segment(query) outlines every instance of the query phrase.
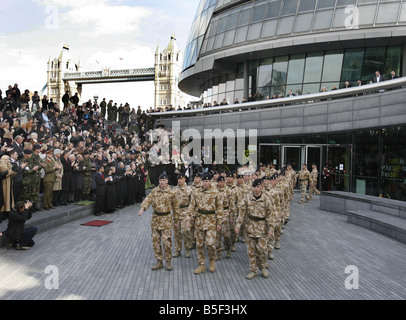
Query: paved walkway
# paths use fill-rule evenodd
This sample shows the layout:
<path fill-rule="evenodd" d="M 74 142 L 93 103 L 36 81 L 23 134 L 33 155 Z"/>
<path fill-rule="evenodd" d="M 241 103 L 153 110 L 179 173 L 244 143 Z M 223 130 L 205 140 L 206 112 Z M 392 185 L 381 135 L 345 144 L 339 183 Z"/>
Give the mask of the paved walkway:
<path fill-rule="evenodd" d="M 240 242 L 231 259 L 224 258 L 216 264 L 216 272 L 196 275 L 192 272 L 197 266 L 196 250 L 192 252 L 192 258 L 188 259 L 183 256 L 173 260 L 174 269 L 170 272 L 165 270 L 152 271 L 151 266 L 155 263 L 149 226 L 151 208 L 142 217 L 138 216 L 139 205 L 125 208 L 113 214 L 100 217 L 91 216 L 62 225 L 41 233 L 35 237 L 36 245 L 29 251 L 8 250 L 0 247 L 0 300 L 24 299 L 29 300 L 80 299 L 93 300 L 290 300 L 337 299 L 341 300 L 378 299 L 406 300 L 406 245 L 366 229 L 346 223 L 346 217 L 319 210 L 319 197 L 306 204 L 299 205 L 297 193 L 291 208 L 291 219 L 281 239 L 281 250 L 275 252 L 275 259 L 270 262 L 270 276 L 267 280 L 259 276 L 250 281 L 244 278 L 248 271 L 248 261 L 245 244 Z M 100 228 L 80 225 L 96 218 L 115 222 Z M 358 289 L 346 289 L 345 282 L 347 277 L 354 277 L 358 271 Z M 352 280 L 351 285 L 355 286 L 357 281 Z M 0 229 L 6 228 L 3 222 Z"/>

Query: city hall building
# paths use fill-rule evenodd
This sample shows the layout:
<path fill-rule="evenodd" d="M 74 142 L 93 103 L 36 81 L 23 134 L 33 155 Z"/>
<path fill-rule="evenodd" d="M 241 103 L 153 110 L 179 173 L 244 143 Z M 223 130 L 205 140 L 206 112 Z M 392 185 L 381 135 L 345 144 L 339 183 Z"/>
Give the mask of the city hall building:
<path fill-rule="evenodd" d="M 333 169 L 329 189 L 406 200 L 406 88 L 406 23 L 406 0 L 201 0 L 192 24 L 184 59 L 179 88 L 190 95 L 200 97 L 201 105 L 220 103 L 225 99 L 229 105 L 192 110 L 178 111 L 156 114 L 168 127 L 173 120 L 181 121 L 181 129 L 194 128 L 203 133 L 205 129 L 257 129 L 258 161 L 275 164 L 278 168 L 284 163 L 291 163 L 295 170 L 300 170 L 302 163 L 317 164 L 320 172 L 326 164 Z M 381 74 L 376 80 L 376 71 Z M 245 99 L 251 102 L 241 103 Z"/>

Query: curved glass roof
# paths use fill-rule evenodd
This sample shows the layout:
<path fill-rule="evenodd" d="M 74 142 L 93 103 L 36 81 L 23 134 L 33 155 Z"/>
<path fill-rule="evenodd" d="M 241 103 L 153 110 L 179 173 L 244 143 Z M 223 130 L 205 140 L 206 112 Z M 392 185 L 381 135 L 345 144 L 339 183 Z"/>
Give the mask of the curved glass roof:
<path fill-rule="evenodd" d="M 200 55 L 204 55 L 230 47 L 242 45 L 248 43 L 281 38 L 295 35 L 310 34 L 339 30 L 349 30 L 406 24 L 406 0 L 254 0 L 201 0 L 191 30 L 185 54 L 183 70 L 195 64 Z"/>

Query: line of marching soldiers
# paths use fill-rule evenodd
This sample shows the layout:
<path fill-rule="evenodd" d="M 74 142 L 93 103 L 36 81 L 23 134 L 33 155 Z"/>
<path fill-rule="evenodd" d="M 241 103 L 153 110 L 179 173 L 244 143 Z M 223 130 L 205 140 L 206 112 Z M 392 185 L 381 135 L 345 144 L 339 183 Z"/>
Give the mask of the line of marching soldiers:
<path fill-rule="evenodd" d="M 222 174 L 194 174 L 192 186 L 187 185 L 185 175 L 181 172 L 178 176 L 178 185 L 174 187 L 168 186 L 168 177 L 165 172 L 159 176 L 159 186 L 152 190 L 141 205 L 140 216 L 152 205 L 151 229 L 154 254 L 157 262 L 151 269 L 156 270 L 163 268 L 165 259 L 167 270 L 172 270 L 172 258 L 181 256 L 182 248 L 184 248 L 186 258 L 190 258 L 192 249 L 196 248 L 197 252 L 198 266 L 194 273 L 200 274 L 206 271 L 206 251 L 209 262 L 209 272 L 215 272 L 215 262 L 222 258 L 221 253 L 224 249 L 226 258 L 231 258 L 232 252 L 236 251 L 236 242 L 240 240 L 246 243 L 249 260 L 249 272 L 246 278 L 251 279 L 255 277 L 260 269 L 263 277 L 268 278 L 268 260 L 274 260 L 273 249 L 280 249 L 280 242 L 285 224 L 289 221 L 290 211 L 290 204 L 294 193 L 293 189 L 296 184 L 297 175 L 291 166 L 285 166 L 280 170 L 273 169 L 259 178 L 254 174 L 245 172 Z M 174 234 L 174 253 L 172 253 L 172 238 Z"/>

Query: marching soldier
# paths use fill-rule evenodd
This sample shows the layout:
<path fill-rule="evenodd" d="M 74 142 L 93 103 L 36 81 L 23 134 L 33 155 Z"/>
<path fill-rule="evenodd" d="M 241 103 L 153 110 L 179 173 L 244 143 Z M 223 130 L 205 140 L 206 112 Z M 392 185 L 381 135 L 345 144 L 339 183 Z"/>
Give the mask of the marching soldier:
<path fill-rule="evenodd" d="M 250 193 L 250 189 L 247 183 L 245 182 L 249 180 L 245 177 L 249 175 L 246 173 L 245 175 L 241 174 L 237 174 L 236 179 L 237 177 L 237 181 L 236 185 L 238 189 L 239 195 L 239 201 L 241 201 L 244 196 L 249 193 Z M 243 223 L 240 228 L 240 234 L 241 240 L 239 241 L 244 241 L 245 231 L 245 224 Z M 237 234 L 235 235 L 236 241 L 238 240 L 238 236 Z M 238 217 L 237 215 L 236 220 Z"/>
<path fill-rule="evenodd" d="M 320 195 L 320 191 L 317 189 L 318 175 L 317 165 L 313 163 L 312 168 L 311 177 L 310 181 L 309 194 L 310 199 L 312 199 L 313 193 L 315 193 L 318 195 Z"/>
<path fill-rule="evenodd" d="M 157 264 L 152 267 L 152 270 L 157 270 L 163 268 L 163 258 L 166 262 L 166 268 L 168 271 L 172 270 L 172 232 L 173 224 L 171 210 L 175 216 L 179 216 L 179 204 L 175 193 L 168 184 L 168 177 L 166 173 L 162 173 L 159 177 L 159 186 L 153 189 L 150 193 L 144 200 L 141 205 L 139 215 L 142 216 L 143 212 L 150 206 L 152 205 L 153 211 L 151 225 L 153 248 Z M 164 251 L 162 253 L 161 241 L 163 246 Z"/>
<path fill-rule="evenodd" d="M 193 175 L 193 182 L 191 186 L 192 194 L 199 190 L 202 186 L 202 182 L 201 178 L 202 178 L 201 174 L 197 172 L 194 172 Z M 196 248 L 196 242 L 195 227 L 195 223 L 193 217 L 188 217 L 190 218 L 188 222 L 189 224 L 190 231 L 192 238 L 193 243 L 192 247 L 193 249 Z"/>
<path fill-rule="evenodd" d="M 189 221 L 194 219 L 195 225 L 195 229 L 197 249 L 198 267 L 195 271 L 195 274 L 199 274 L 205 272 L 205 247 L 207 250 L 209 261 L 209 272 L 215 272 L 216 244 L 216 232 L 220 232 L 223 220 L 223 205 L 221 196 L 217 190 L 211 187 L 211 175 L 207 173 L 202 176 L 202 186 L 193 192 L 188 210 L 188 219 L 187 226 L 189 226 Z"/>
<path fill-rule="evenodd" d="M 250 273 L 245 277 L 250 280 L 252 279 L 257 275 L 258 267 L 261 271 L 263 277 L 267 278 L 269 275 L 267 269 L 266 270 L 268 240 L 273 234 L 276 222 L 276 210 L 275 205 L 271 202 L 270 198 L 266 196 L 262 189 L 262 179 L 255 179 L 252 185 L 252 192 L 244 197 L 240 205 L 240 212 L 237 220 L 235 233 L 239 234 L 240 228 L 246 217 L 246 241 L 249 260 L 249 265 Z"/>
<path fill-rule="evenodd" d="M 234 182 L 234 174 L 232 173 L 228 173 L 226 179 L 226 185 L 229 189 L 231 194 L 231 200 L 236 202 L 235 203 L 235 208 L 234 212 L 230 211 L 230 224 L 231 246 L 231 251 L 235 253 L 236 249 L 235 244 L 237 240 L 237 237 L 235 233 L 235 224 L 238 217 L 238 203 L 240 199 L 241 196 L 240 191 L 236 184 Z M 238 175 L 235 176 L 238 177 Z"/>
<path fill-rule="evenodd" d="M 221 231 L 217 232 L 217 255 L 216 260 L 221 260 L 221 243 L 222 237 L 224 242 L 224 247 L 227 252 L 226 254 L 226 258 L 231 258 L 231 233 L 230 229 L 231 225 L 231 216 L 235 215 L 236 209 L 236 205 L 237 197 L 232 192 L 230 188 L 226 186 L 224 176 L 219 176 L 217 180 L 217 189 L 222 196 L 223 214 L 223 219 L 221 227 Z"/>
<path fill-rule="evenodd" d="M 178 185 L 173 188 L 173 192 L 174 191 L 179 203 L 179 215 L 174 215 L 174 238 L 175 252 L 173 256 L 175 258 L 181 255 L 182 245 L 183 239 L 186 251 L 186 258 L 190 258 L 194 240 L 194 236 L 191 231 L 187 229 L 186 224 L 187 213 L 190 201 L 192 191 L 190 187 L 186 183 L 186 177 L 184 173 L 179 173 L 177 177 Z"/>
<path fill-rule="evenodd" d="M 311 175 L 309 171 L 307 170 L 307 166 L 308 165 L 304 164 L 302 165 L 302 169 L 297 175 L 299 182 L 301 194 L 301 198 L 300 203 L 302 204 L 305 198 L 306 200 L 306 202 L 308 202 L 310 198 L 307 192 L 307 188 L 310 178 L 311 180 Z"/>

